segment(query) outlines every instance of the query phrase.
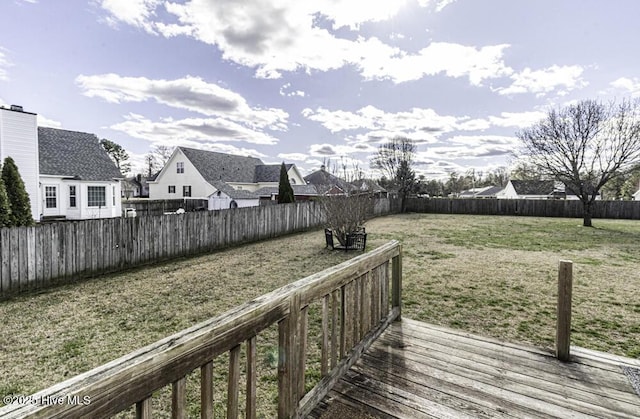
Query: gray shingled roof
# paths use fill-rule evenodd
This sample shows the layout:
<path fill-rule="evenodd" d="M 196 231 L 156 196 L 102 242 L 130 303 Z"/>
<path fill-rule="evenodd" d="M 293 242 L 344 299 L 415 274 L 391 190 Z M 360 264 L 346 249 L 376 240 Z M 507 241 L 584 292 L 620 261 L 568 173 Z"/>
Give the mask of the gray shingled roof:
<path fill-rule="evenodd" d="M 515 190 L 518 195 L 550 195 L 554 192 L 555 182 L 552 180 L 510 180 Z"/>
<path fill-rule="evenodd" d="M 311 185 L 291 185 L 294 192 L 294 196 L 314 196 L 318 195 L 317 191 L 315 186 Z M 254 194 L 263 197 L 269 197 L 273 194 L 279 194 L 279 187 L 273 186 L 271 187 L 264 187 L 259 189 L 254 192 Z"/>
<path fill-rule="evenodd" d="M 234 199 L 256 199 L 260 196 L 256 194 L 249 191 L 243 190 L 237 190 L 232 187 L 224 182 L 220 181 L 216 181 L 211 184 L 216 188 L 216 189 L 223 192 L 231 198 Z"/>
<path fill-rule="evenodd" d="M 374 193 L 385 192 L 387 191 L 376 182 L 370 179 L 360 179 L 352 182 L 351 183 L 357 190 L 362 191 L 366 191 Z"/>
<path fill-rule="evenodd" d="M 39 161 L 39 173 L 45 175 L 52 175 L 68 177 L 76 177 L 81 180 L 98 181 L 107 181 L 124 177 L 120 172 L 117 167 L 100 144 L 98 139 L 94 134 L 72 131 L 50 128 L 38 127 Z"/>
<path fill-rule="evenodd" d="M 502 186 L 492 186 L 490 187 L 477 193 L 476 196 L 483 197 L 494 197 L 498 193 L 504 189 Z"/>
<path fill-rule="evenodd" d="M 191 162 L 200 173 L 206 181 L 213 185 L 217 181 L 229 182 L 250 183 L 254 183 L 255 171 L 257 165 L 264 166 L 263 162 L 257 158 L 240 156 L 182 147 L 179 148 Z"/>
<path fill-rule="evenodd" d="M 306 182 L 315 186 L 323 193 L 330 189 L 334 186 L 336 186 L 345 192 L 349 192 L 355 189 L 355 186 L 354 186 L 324 170 L 321 169 L 313 172 L 305 177 L 304 178 Z"/>
<path fill-rule="evenodd" d="M 254 181 L 255 183 L 264 182 L 279 182 L 281 166 L 281 164 L 277 164 L 273 165 L 260 165 L 255 167 L 255 174 Z M 285 164 L 286 171 L 289 171 L 294 164 Z"/>

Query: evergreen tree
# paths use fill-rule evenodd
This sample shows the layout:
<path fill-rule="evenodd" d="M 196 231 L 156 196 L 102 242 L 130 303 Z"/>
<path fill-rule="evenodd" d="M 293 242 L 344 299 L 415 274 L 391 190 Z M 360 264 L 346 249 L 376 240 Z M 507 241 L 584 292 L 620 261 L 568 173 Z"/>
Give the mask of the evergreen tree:
<path fill-rule="evenodd" d="M 288 177 L 287 171 L 284 161 L 281 166 L 279 184 L 278 203 L 290 203 L 294 202 L 294 193 Z"/>
<path fill-rule="evenodd" d="M 131 168 L 131 164 L 129 162 L 129 156 L 123 147 L 116 143 L 107 139 L 103 139 L 99 142 L 105 150 L 109 156 L 114 162 L 122 174 L 125 174 L 129 172 Z"/>
<path fill-rule="evenodd" d="M 11 213 L 10 206 L 4 182 L 0 176 L 0 228 L 7 227 L 11 227 Z"/>
<path fill-rule="evenodd" d="M 11 157 L 6 157 L 2 169 L 2 179 L 6 189 L 10 210 L 10 226 L 28 226 L 33 225 L 33 220 L 29 196 L 26 191 L 24 183 L 21 177 L 17 166 Z"/>

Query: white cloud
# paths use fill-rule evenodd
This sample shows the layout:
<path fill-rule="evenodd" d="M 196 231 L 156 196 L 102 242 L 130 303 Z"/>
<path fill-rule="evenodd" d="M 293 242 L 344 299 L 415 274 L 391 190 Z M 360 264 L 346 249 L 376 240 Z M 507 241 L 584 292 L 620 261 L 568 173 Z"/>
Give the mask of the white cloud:
<path fill-rule="evenodd" d="M 352 29 L 358 29 L 360 24 L 367 22 L 377 22 L 386 20 L 396 15 L 401 8 L 405 6 L 406 0 L 351 0 L 347 1 L 341 0 L 316 0 L 315 5 L 323 15 L 334 22 L 333 27 L 335 29 L 343 27 L 348 27 Z"/>
<path fill-rule="evenodd" d="M 440 116 L 433 109 L 413 108 L 407 112 L 388 113 L 370 105 L 353 112 L 345 111 L 332 111 L 322 108 L 314 110 L 307 108 L 302 111 L 304 117 L 319 122 L 333 133 L 337 132 L 365 128 L 371 130 L 382 130 L 398 134 L 421 133 L 425 134 L 452 131 L 461 118 L 450 116 Z"/>
<path fill-rule="evenodd" d="M 345 157 L 351 154 L 358 153 L 362 151 L 357 148 L 352 146 L 346 145 L 338 145 L 332 144 L 325 143 L 321 144 L 312 144 L 309 148 L 309 155 L 316 157 Z"/>
<path fill-rule="evenodd" d="M 498 45 L 478 47 L 447 43 L 432 43 L 414 55 L 385 44 L 375 37 L 351 39 L 339 37 L 317 24 L 318 17 L 324 17 L 333 23 L 334 28 L 348 27 L 354 29 L 364 22 L 375 22 L 389 19 L 403 7 L 404 1 L 380 1 L 354 0 L 349 2 L 334 0 L 323 0 L 312 2 L 289 0 L 257 0 L 249 3 L 232 0 L 193 0 L 182 3 L 154 0 L 137 0 L 130 5 L 124 0 L 104 0 L 102 5 L 110 14 L 110 18 L 168 37 L 184 35 L 220 48 L 224 59 L 256 69 L 256 76 L 263 78 L 280 78 L 283 72 L 292 72 L 300 69 L 326 71 L 353 64 L 364 77 L 370 79 L 388 79 L 398 83 L 438 74 L 454 77 L 468 77 L 472 85 L 480 85 L 485 79 L 507 76 L 514 72 L 503 63 L 503 51 L 509 45 Z M 419 2 L 423 8 L 434 4 L 437 12 L 449 4 L 450 0 Z M 175 20 L 169 23 L 159 20 L 168 13 L 155 13 L 160 3 Z"/>
<path fill-rule="evenodd" d="M 248 126 L 255 129 L 287 130 L 287 122 L 288 114 L 280 109 L 270 108 L 266 109 L 250 107 L 242 96 L 237 93 L 212 83 L 208 83 L 197 77 L 188 76 L 182 79 L 170 80 L 153 80 L 143 77 L 125 77 L 115 74 L 105 74 L 89 76 L 81 75 L 76 78 L 76 82 L 80 87 L 85 95 L 89 97 L 99 97 L 111 103 L 140 102 L 152 100 L 165 105 L 180 109 L 184 109 L 209 116 L 219 116 Z"/>
<path fill-rule="evenodd" d="M 56 128 L 60 128 L 62 127 L 62 123 L 58 121 L 50 119 L 38 113 L 37 118 L 37 125 L 39 126 Z"/>
<path fill-rule="evenodd" d="M 624 77 L 622 77 L 610 83 L 613 88 L 624 90 L 629 94 L 634 97 L 640 96 L 640 79 L 636 78 L 631 79 Z"/>
<path fill-rule="evenodd" d="M 287 160 L 301 161 L 305 161 L 308 157 L 308 155 L 307 154 L 299 153 L 281 153 L 276 156 L 279 158 Z"/>
<path fill-rule="evenodd" d="M 219 118 L 189 118 L 177 120 L 167 118 L 160 121 L 152 121 L 140 115 L 130 113 L 124 117 L 126 121 L 109 126 L 110 129 L 123 132 L 132 137 L 153 141 L 166 141 L 175 145 L 194 141 L 206 144 L 212 144 L 224 141 L 241 141 L 254 144 L 272 145 L 278 143 L 277 139 L 263 132 L 256 131 L 234 122 Z"/>
<path fill-rule="evenodd" d="M 435 8 L 436 11 L 439 12 L 445 8 L 447 6 L 455 2 L 457 0 L 417 0 L 421 7 L 425 7 L 429 6 L 433 4 Z"/>
<path fill-rule="evenodd" d="M 305 97 L 306 95 L 304 91 L 298 90 L 290 90 L 291 86 L 291 84 L 290 83 L 286 83 L 280 88 L 279 93 L 281 96 L 290 97 L 294 96 Z"/>
<path fill-rule="evenodd" d="M 396 48 L 391 48 L 373 37 L 362 43 L 361 48 L 365 53 L 360 61 L 356 63 L 361 69 L 362 75 L 368 79 L 389 79 L 397 83 L 421 79 L 424 76 L 432 76 L 440 74 L 455 78 L 467 77 L 472 85 L 480 86 L 485 79 L 508 76 L 514 72 L 503 62 L 503 51 L 510 46 L 506 44 L 478 48 L 471 46 L 442 42 L 435 42 L 424 48 L 416 54 L 408 54 Z"/>
<path fill-rule="evenodd" d="M 150 23 L 150 19 L 155 16 L 155 10 L 162 2 L 162 0 L 101 0 L 100 4 L 102 8 L 109 12 L 112 15 L 106 18 L 107 22 L 112 26 L 116 26 L 118 21 L 134 26 L 142 28 L 149 32 L 154 33 L 153 25 Z"/>
<path fill-rule="evenodd" d="M 498 116 L 490 116 L 488 119 L 491 125 L 501 127 L 509 127 L 526 128 L 539 121 L 545 117 L 545 112 L 539 111 L 529 111 L 527 112 L 514 113 L 512 112 L 503 112 Z"/>
<path fill-rule="evenodd" d="M 534 93 L 541 96 L 559 89 L 558 94 L 563 95 L 572 90 L 584 87 L 588 84 L 582 77 L 584 68 L 576 65 L 570 66 L 560 66 L 555 65 L 541 70 L 533 70 L 526 68 L 522 71 L 511 76 L 513 83 L 508 87 L 495 89 L 500 95 L 506 95 L 524 93 Z"/>

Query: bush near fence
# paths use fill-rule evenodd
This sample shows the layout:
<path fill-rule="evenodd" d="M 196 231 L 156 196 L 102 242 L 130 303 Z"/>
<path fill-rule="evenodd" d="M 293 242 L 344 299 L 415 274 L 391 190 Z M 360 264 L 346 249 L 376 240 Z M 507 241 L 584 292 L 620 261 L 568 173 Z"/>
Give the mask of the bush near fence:
<path fill-rule="evenodd" d="M 322 226 L 324 221 L 318 204 L 312 201 L 305 202 L 214 211 L 202 211 L 144 217 L 89 220 L 43 224 L 31 227 L 7 228 L 0 229 L 0 299 L 19 292 L 43 288 L 101 274 L 123 270 L 141 265 L 173 258 L 194 255 L 244 243 L 257 241 L 315 228 Z M 399 205 L 386 199 L 377 200 L 372 216 L 386 215 Z"/>
<path fill-rule="evenodd" d="M 407 203 L 407 211 L 422 213 L 460 214 L 493 215 L 508 215 L 551 217 L 583 218 L 583 203 L 578 200 L 535 200 L 489 199 L 467 198 L 463 199 L 435 198 L 408 198 Z M 629 219 L 640 219 L 640 201 L 595 201 L 592 205 L 592 218 Z"/>

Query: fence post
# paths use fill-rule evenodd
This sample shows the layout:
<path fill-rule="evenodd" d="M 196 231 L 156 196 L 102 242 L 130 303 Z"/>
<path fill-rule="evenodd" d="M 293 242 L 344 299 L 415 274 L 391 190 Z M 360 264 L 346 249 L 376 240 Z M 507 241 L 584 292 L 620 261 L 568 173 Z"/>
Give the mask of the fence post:
<path fill-rule="evenodd" d="M 399 312 L 396 320 L 399 321 L 401 320 L 402 303 L 402 245 L 398 243 L 399 251 L 398 256 L 393 257 L 392 262 L 392 309 L 397 307 Z"/>
<path fill-rule="evenodd" d="M 571 322 L 572 300 L 572 279 L 573 281 L 572 268 L 573 265 L 571 261 L 560 261 L 558 273 L 558 295 L 557 318 L 556 343 L 556 356 L 560 361 L 570 361 L 570 344 Z"/>
<path fill-rule="evenodd" d="M 301 397 L 299 394 L 298 347 L 299 322 L 301 297 L 299 293 L 293 293 L 289 298 L 289 312 L 288 316 L 278 322 L 279 331 L 279 348 L 278 371 L 278 419 L 290 418 L 294 416 L 297 410 L 299 400 Z"/>

